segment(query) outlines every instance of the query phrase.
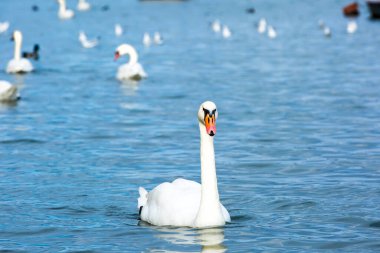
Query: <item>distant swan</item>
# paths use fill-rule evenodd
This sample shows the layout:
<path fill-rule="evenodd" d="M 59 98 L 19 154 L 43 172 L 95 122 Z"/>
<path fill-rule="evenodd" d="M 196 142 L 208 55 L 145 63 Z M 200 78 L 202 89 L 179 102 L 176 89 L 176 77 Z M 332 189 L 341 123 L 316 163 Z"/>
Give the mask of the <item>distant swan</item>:
<path fill-rule="evenodd" d="M 232 37 L 231 36 L 231 32 L 229 28 L 225 25 L 223 25 L 222 34 L 223 37 L 226 38 Z"/>
<path fill-rule="evenodd" d="M 163 226 L 209 227 L 223 226 L 227 222 L 231 221 L 229 213 L 224 206 L 220 203 L 217 182 L 214 152 L 213 138 L 216 133 L 216 120 L 218 116 L 216 106 L 213 102 L 207 101 L 200 105 L 198 113 L 198 118 L 201 140 L 201 184 L 196 182 L 184 179 L 177 179 L 170 183 L 166 182 L 156 186 L 153 190 L 148 193 L 144 188 L 140 187 L 139 190 L 138 207 L 140 211 L 140 216 L 142 220 L 154 225 Z"/>
<path fill-rule="evenodd" d="M 212 30 L 216 33 L 219 33 L 221 30 L 221 25 L 219 20 L 216 20 L 212 22 L 211 26 Z"/>
<path fill-rule="evenodd" d="M 347 31 L 350 35 L 351 34 L 355 33 L 358 28 L 358 26 L 356 22 L 354 21 L 350 21 L 349 23 L 348 21 L 347 27 Z"/>
<path fill-rule="evenodd" d="M 151 44 L 151 39 L 149 33 L 144 33 L 143 38 L 143 42 L 144 46 L 149 47 Z"/>
<path fill-rule="evenodd" d="M 74 12 L 72 10 L 66 9 L 66 4 L 65 0 L 58 0 L 59 6 L 58 17 L 61 19 L 70 19 L 74 16 Z"/>
<path fill-rule="evenodd" d="M 0 22 L 0 33 L 3 33 L 7 31 L 9 27 L 10 23 L 8 22 Z"/>
<path fill-rule="evenodd" d="M 268 37 L 272 39 L 276 38 L 277 37 L 277 33 L 275 29 L 273 29 L 275 28 L 269 25 L 268 28 Z"/>
<path fill-rule="evenodd" d="M 0 102 L 10 102 L 19 99 L 19 96 L 17 87 L 14 85 L 13 85 L 6 81 L 0 80 Z"/>
<path fill-rule="evenodd" d="M 87 2 L 85 1 L 87 0 L 78 0 L 77 9 L 80 11 L 86 11 L 90 9 L 91 5 Z"/>
<path fill-rule="evenodd" d="M 161 45 L 163 42 L 161 35 L 159 32 L 155 32 L 153 38 L 154 43 L 157 45 Z"/>
<path fill-rule="evenodd" d="M 257 30 L 259 34 L 260 33 L 264 33 L 266 31 L 267 23 L 266 19 L 262 18 L 259 21 Z"/>
<path fill-rule="evenodd" d="M 7 73 L 24 73 L 29 72 L 33 70 L 33 67 L 31 63 L 28 59 L 22 58 L 21 57 L 22 36 L 22 34 L 20 31 L 16 30 L 13 34 L 12 38 L 14 41 L 14 58 L 9 61 L 6 70 Z"/>
<path fill-rule="evenodd" d="M 115 56 L 115 61 L 121 56 L 125 55 L 129 55 L 129 62 L 120 66 L 119 66 L 116 78 L 121 81 L 124 80 L 140 80 L 147 77 L 147 75 L 144 70 L 142 66 L 138 63 L 138 55 L 134 47 L 128 44 L 122 44 L 116 49 Z"/>
<path fill-rule="evenodd" d="M 92 48 L 98 45 L 99 41 L 96 39 L 89 40 L 86 35 L 83 31 L 81 31 L 79 32 L 79 36 L 78 38 L 84 48 Z"/>
<path fill-rule="evenodd" d="M 121 25 L 119 24 L 115 24 L 115 26 L 114 31 L 116 36 L 118 37 L 122 35 L 123 33 L 123 29 Z"/>

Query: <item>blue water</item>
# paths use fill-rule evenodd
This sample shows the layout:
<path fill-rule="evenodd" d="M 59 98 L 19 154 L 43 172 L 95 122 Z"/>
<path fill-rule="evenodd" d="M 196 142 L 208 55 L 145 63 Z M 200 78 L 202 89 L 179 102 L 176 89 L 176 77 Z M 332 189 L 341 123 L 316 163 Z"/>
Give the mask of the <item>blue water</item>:
<path fill-rule="evenodd" d="M 347 21 L 340 12 L 346 1 L 277 1 L 273 0 L 241 1 L 218 0 L 159 3 L 132 1 L 91 1 L 93 8 L 90 12 L 77 13 L 74 20 L 60 21 L 57 17 L 57 5 L 55 1 L 0 0 L 0 21 L 9 20 L 12 28 L 0 37 L 0 61 L 2 70 L 13 55 L 13 45 L 9 40 L 12 29 L 20 29 L 24 35 L 23 50 L 30 50 L 35 42 L 41 45 L 41 60 L 33 63 L 37 71 L 21 76 L 0 72 L 0 80 L 8 80 L 19 86 L 22 99 L 16 104 L 1 104 L 0 109 L 0 250 L 12 252 L 336 252 L 380 252 L 380 60 L 380 22 L 369 20 L 366 6 L 362 3 L 357 32 L 350 36 L 344 31 Z M 199 132 L 196 115 L 199 104 L 208 98 L 217 104 L 219 112 L 215 142 L 217 170 L 221 200 L 231 214 L 232 222 L 223 228 L 199 230 L 184 228 L 160 228 L 138 223 L 137 207 L 138 185 L 151 189 L 159 183 L 180 177 L 200 181 Z M 140 55 L 140 62 L 150 77 L 137 84 L 120 84 L 115 78 L 117 68 L 126 58 L 113 63 L 113 51 L 123 41 L 135 45 Z M 274 41 L 256 32 L 255 24 L 262 16 L 277 28 L 278 36 Z M 209 22 L 217 18 L 230 27 L 233 35 L 228 41 L 210 31 Z M 101 36 L 100 46 L 92 49 L 82 49 L 77 38 L 80 28 L 91 37 Z M 165 41 L 164 45 L 143 48 L 142 33 L 160 31 Z M 332 28 L 332 38 L 325 38 L 318 26 L 318 19 L 322 19 Z M 116 38 L 113 33 L 115 22 L 126 27 L 124 36 Z M 256 14 L 247 14 L 245 9 L 254 6 Z M 68 0 L 68 7 L 75 9 L 76 1 Z M 32 3 L 39 6 L 39 12 L 31 12 Z M 108 3 L 109 11 L 100 10 Z"/>

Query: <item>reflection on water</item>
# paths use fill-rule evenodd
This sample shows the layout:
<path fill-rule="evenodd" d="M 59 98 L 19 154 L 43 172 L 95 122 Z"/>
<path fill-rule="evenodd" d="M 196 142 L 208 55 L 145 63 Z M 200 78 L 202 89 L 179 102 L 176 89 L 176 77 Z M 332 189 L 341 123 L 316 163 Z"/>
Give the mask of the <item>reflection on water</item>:
<path fill-rule="evenodd" d="M 200 245 L 201 248 L 200 252 L 206 252 L 221 253 L 227 251 L 227 246 L 223 245 L 224 239 L 224 228 L 206 228 L 202 229 L 180 228 L 174 228 L 156 227 L 154 228 L 160 232 L 156 236 L 156 237 L 176 245 Z M 163 252 L 173 252 L 171 251 L 160 251 Z M 157 250 L 153 250 L 152 252 L 157 252 Z"/>
<path fill-rule="evenodd" d="M 139 88 L 139 81 L 131 80 L 123 80 L 120 86 L 124 95 L 129 96 L 134 96 Z"/>

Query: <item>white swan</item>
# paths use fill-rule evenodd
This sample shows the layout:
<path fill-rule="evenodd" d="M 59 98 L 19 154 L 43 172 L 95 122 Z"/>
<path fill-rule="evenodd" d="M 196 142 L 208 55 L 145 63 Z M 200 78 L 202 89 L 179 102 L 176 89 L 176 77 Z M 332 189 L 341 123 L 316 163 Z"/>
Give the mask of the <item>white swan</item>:
<path fill-rule="evenodd" d="M 349 23 L 348 21 L 347 28 L 347 33 L 351 34 L 355 33 L 358 28 L 358 26 L 356 22 L 354 21 L 350 21 Z"/>
<path fill-rule="evenodd" d="M 268 28 L 268 37 L 272 39 L 276 38 L 277 37 L 277 33 L 275 29 L 273 29 L 275 28 L 269 25 Z"/>
<path fill-rule="evenodd" d="M 65 0 L 58 0 L 59 6 L 58 17 L 61 19 L 70 19 L 74 16 L 74 12 L 72 10 L 68 9 L 66 9 L 66 4 Z"/>
<path fill-rule="evenodd" d="M 212 22 L 211 26 L 213 31 L 217 33 L 219 33 L 221 30 L 221 25 L 219 20 L 216 20 Z"/>
<path fill-rule="evenodd" d="M 149 34 L 148 33 L 144 33 L 143 38 L 143 42 L 144 46 L 149 47 L 151 44 L 151 39 Z"/>
<path fill-rule="evenodd" d="M 6 21 L 7 22 L 0 22 L 0 33 L 3 33 L 7 31 L 9 27 L 10 23 Z"/>
<path fill-rule="evenodd" d="M 0 80 L 0 102 L 9 102 L 18 100 L 19 98 L 18 88 L 10 83 L 6 81 Z"/>
<path fill-rule="evenodd" d="M 231 37 L 231 32 L 229 28 L 225 25 L 223 25 L 222 31 L 222 35 L 224 38 L 228 38 Z"/>
<path fill-rule="evenodd" d="M 323 34 L 327 37 L 331 37 L 331 30 L 328 26 L 324 26 L 323 30 Z"/>
<path fill-rule="evenodd" d="M 200 105 L 198 113 L 198 117 L 201 141 L 201 184 L 193 181 L 182 179 L 177 179 L 170 183 L 166 182 L 156 186 L 153 190 L 148 193 L 143 187 L 139 188 L 138 208 L 140 209 L 140 219 L 154 225 L 163 226 L 211 227 L 223 226 L 226 222 L 230 222 L 230 215 L 224 206 L 220 203 L 217 182 L 214 152 L 213 138 L 216 133 L 216 120 L 218 116 L 216 106 L 213 102 L 207 101 Z"/>
<path fill-rule="evenodd" d="M 129 62 L 120 66 L 119 66 L 116 78 L 121 81 L 130 79 L 131 80 L 140 80 L 147 77 L 147 75 L 144 70 L 142 66 L 138 63 L 138 55 L 134 47 L 128 44 L 122 44 L 116 49 L 115 56 L 115 61 L 121 56 L 125 55 L 129 55 Z"/>
<path fill-rule="evenodd" d="M 161 45 L 163 42 L 161 35 L 159 32 L 155 32 L 153 38 L 154 43 L 157 45 Z"/>
<path fill-rule="evenodd" d="M 123 29 L 121 25 L 119 24 L 115 24 L 115 30 L 114 28 L 115 34 L 117 37 L 118 37 L 122 35 L 123 33 Z"/>
<path fill-rule="evenodd" d="M 79 34 L 79 40 L 84 48 L 92 48 L 98 45 L 99 41 L 96 39 L 88 40 L 88 39 L 86 35 L 83 31 L 80 31 Z"/>
<path fill-rule="evenodd" d="M 9 61 L 6 70 L 7 73 L 23 73 L 30 72 L 34 69 L 31 63 L 28 59 L 22 58 L 21 57 L 22 34 L 20 31 L 16 30 L 13 34 L 12 38 L 14 41 L 15 46 L 14 47 L 14 58 Z"/>
<path fill-rule="evenodd" d="M 85 11 L 89 10 L 91 6 L 90 3 L 86 2 L 86 0 L 78 0 L 77 9 L 80 11 Z"/>
<path fill-rule="evenodd" d="M 259 20 L 258 27 L 258 33 L 264 33 L 266 31 L 267 23 L 266 19 L 262 18 Z"/>

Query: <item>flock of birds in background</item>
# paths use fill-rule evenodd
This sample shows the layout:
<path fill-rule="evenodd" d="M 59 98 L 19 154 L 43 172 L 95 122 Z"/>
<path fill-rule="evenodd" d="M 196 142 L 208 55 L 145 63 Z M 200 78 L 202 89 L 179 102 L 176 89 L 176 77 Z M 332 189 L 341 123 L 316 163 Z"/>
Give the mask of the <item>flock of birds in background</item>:
<path fill-rule="evenodd" d="M 129 55 L 129 62 L 120 66 L 118 69 L 116 77 L 121 81 L 128 80 L 139 80 L 148 77 L 143 68 L 138 62 L 138 55 L 133 46 L 126 44 L 122 44 L 116 49 L 115 56 L 115 60 L 124 55 Z M 38 60 L 39 45 L 35 45 L 32 52 L 25 52 L 21 53 L 22 35 L 21 31 L 15 30 L 12 37 L 15 43 L 14 58 L 10 60 L 6 68 L 6 73 L 25 73 L 33 71 L 33 65 L 27 58 Z M 20 97 L 17 87 L 4 80 L 0 80 L 0 102 L 17 101 Z M 275 28 L 267 22 L 266 18 L 261 18 L 257 25 L 257 32 L 260 34 L 266 34 L 271 39 L 277 38 L 277 32 Z M 228 39 L 232 36 L 231 31 L 227 25 L 223 24 L 218 20 L 211 22 L 211 29 L 217 34 L 221 34 L 223 38 Z M 143 34 L 142 43 L 147 47 L 154 45 L 159 45 L 163 44 L 163 38 L 159 32 L 155 32 L 152 36 L 148 33 Z M 73 10 L 67 9 L 65 0 L 57 0 L 59 5 L 58 17 L 63 20 L 74 18 L 75 14 Z M 84 48 L 91 48 L 95 47 L 100 43 L 98 38 L 89 39 L 84 31 L 79 31 L 79 41 Z M 332 33 L 330 29 L 323 20 L 319 20 L 318 23 L 320 28 L 326 37 L 331 37 Z M 88 11 L 91 7 L 90 3 L 85 0 L 78 0 L 77 11 Z M 346 31 L 350 34 L 355 33 L 358 28 L 357 22 L 352 20 L 347 23 Z M 10 26 L 10 22 L 0 22 L 0 34 L 6 32 Z M 123 29 L 120 24 L 116 24 L 114 30 L 115 36 L 120 37 L 123 33 Z M 33 9 L 38 7 L 33 6 Z"/>

